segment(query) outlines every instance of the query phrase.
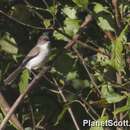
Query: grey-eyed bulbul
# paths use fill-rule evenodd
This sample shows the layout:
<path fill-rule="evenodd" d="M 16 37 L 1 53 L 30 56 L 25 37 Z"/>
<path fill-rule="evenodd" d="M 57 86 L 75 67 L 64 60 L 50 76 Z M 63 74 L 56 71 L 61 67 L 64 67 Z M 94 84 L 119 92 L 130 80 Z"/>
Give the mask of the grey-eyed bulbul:
<path fill-rule="evenodd" d="M 49 49 L 50 51 L 49 47 L 50 41 L 48 36 L 43 35 L 41 36 L 40 36 L 35 47 L 29 52 L 19 67 L 7 77 L 4 81 L 5 85 L 10 85 L 17 77 L 20 72 L 25 68 L 26 68 L 30 71 L 34 69 L 38 69 L 38 68 L 42 67 L 42 64 L 43 66 L 45 62 L 49 53 Z"/>

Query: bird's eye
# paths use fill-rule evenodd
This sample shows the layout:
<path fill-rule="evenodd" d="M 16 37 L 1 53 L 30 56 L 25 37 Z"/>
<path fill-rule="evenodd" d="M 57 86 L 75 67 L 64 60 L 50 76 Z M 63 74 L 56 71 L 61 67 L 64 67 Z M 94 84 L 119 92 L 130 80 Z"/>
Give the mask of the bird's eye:
<path fill-rule="evenodd" d="M 49 38 L 45 37 L 44 39 L 45 41 L 49 41 Z"/>

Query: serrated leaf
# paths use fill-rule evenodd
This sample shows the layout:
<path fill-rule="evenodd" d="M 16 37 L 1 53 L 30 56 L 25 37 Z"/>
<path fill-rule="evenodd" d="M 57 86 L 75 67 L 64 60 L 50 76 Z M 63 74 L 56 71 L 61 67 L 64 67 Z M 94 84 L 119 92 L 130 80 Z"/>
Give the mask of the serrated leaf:
<path fill-rule="evenodd" d="M 123 43 L 124 45 L 127 41 L 126 36 L 127 31 L 128 33 L 128 25 L 126 25 L 122 32 L 120 34 L 114 42 L 113 44 L 112 53 L 111 63 L 112 67 L 116 69 L 118 71 L 124 71 L 124 62 L 125 64 L 124 59 L 122 54 L 123 48 Z"/>
<path fill-rule="evenodd" d="M 102 87 L 101 92 L 104 99 L 105 97 L 105 100 L 109 103 L 115 103 L 119 102 L 125 98 L 127 96 L 123 96 L 115 92 L 114 91 L 111 85 L 107 84 L 106 84 L 102 85 Z"/>
<path fill-rule="evenodd" d="M 28 69 L 25 69 L 25 71 L 24 69 L 20 78 L 19 89 L 21 93 L 23 93 L 28 85 L 29 81 L 29 73 Z"/>
<path fill-rule="evenodd" d="M 83 9 L 85 9 L 87 6 L 89 2 L 89 0 L 72 0 L 77 6 Z"/>
<path fill-rule="evenodd" d="M 63 8 L 63 12 L 71 19 L 76 19 L 77 18 L 76 15 L 76 10 L 73 8 L 68 6 L 65 6 L 64 10 Z"/>
<path fill-rule="evenodd" d="M 122 55 L 123 47 L 122 43 L 117 39 L 114 44 L 112 50 L 112 54 L 111 63 L 112 67 L 116 69 L 118 71 L 123 71 L 124 67 L 124 61 L 123 63 L 124 60 Z"/>
<path fill-rule="evenodd" d="M 0 39 L 0 48 L 1 50 L 7 52 L 5 53 L 16 54 L 18 53 L 18 48 L 17 48 L 15 39 L 12 37 L 11 37 L 9 33 L 7 33 L 1 38 Z"/>

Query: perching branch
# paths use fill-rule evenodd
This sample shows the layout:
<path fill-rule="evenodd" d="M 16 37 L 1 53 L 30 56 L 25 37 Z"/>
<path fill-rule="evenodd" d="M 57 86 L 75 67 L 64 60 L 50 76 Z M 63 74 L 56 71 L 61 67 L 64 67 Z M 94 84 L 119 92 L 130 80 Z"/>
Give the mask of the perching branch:
<path fill-rule="evenodd" d="M 0 107 L 1 111 L 5 114 L 3 115 L 6 115 L 10 109 L 10 107 L 3 95 L 1 91 L 0 92 Z M 21 125 L 17 118 L 15 114 L 12 114 L 11 118 L 10 116 L 10 121 L 14 126 L 15 127 L 19 130 L 24 130 L 23 126 L 22 128 L 22 123 Z"/>
<path fill-rule="evenodd" d="M 5 128 L 7 123 L 9 119 L 12 115 L 16 109 L 23 100 L 24 98 L 32 89 L 33 88 L 37 85 L 42 77 L 50 68 L 50 67 L 45 68 L 47 69 L 44 68 L 40 71 L 38 75 L 35 77 L 34 78 L 30 83 L 22 94 L 20 94 L 20 95 L 16 100 L 15 102 L 10 109 L 4 119 L 0 125 L 0 130 L 4 130 L 4 128 Z"/>

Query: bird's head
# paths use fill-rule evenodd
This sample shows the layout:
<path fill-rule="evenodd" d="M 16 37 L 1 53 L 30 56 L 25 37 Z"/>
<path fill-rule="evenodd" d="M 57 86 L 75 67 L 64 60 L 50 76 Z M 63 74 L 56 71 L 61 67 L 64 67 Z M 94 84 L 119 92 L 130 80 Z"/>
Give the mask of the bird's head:
<path fill-rule="evenodd" d="M 37 43 L 38 45 L 49 44 L 50 42 L 50 41 L 49 37 L 45 35 L 41 35 L 38 40 Z"/>

